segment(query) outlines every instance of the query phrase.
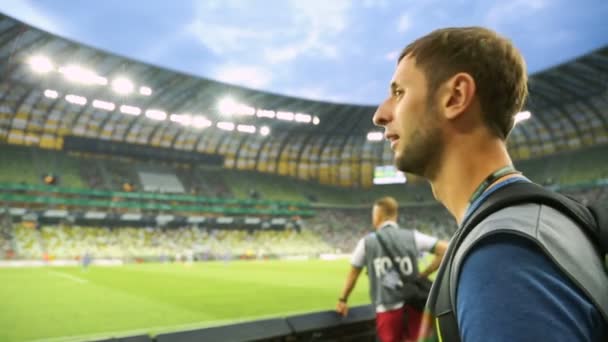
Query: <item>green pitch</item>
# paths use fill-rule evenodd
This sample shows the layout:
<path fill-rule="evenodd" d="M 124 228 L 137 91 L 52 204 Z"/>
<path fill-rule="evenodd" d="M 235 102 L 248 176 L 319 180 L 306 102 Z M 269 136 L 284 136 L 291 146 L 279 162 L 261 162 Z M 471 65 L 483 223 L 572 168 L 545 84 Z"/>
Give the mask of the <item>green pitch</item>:
<path fill-rule="evenodd" d="M 182 264 L 147 264 L 116 267 L 93 267 L 85 271 L 75 267 L 0 269 L 0 341 L 65 341 L 149 333 L 153 334 L 269 317 L 323 310 L 333 310 L 349 268 L 348 260 L 335 261 L 309 261 L 219 262 L 197 263 L 189 266 Z M 351 305 L 369 304 L 367 278 L 363 273 L 350 301 Z"/>

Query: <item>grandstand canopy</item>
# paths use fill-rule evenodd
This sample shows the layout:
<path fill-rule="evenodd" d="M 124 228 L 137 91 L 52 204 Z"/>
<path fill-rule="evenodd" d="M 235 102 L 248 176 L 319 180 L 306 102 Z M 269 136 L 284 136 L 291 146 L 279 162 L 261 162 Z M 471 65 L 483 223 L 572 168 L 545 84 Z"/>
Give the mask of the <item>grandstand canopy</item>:
<path fill-rule="evenodd" d="M 370 122 L 376 107 L 313 101 L 234 86 L 161 68 L 112 54 L 50 34 L 0 14 L 0 141 L 60 150 L 66 135 L 171 148 L 180 150 L 223 155 L 224 167 L 280 174 L 342 186 L 371 186 L 373 166 L 392 163 L 392 154 L 386 142 L 368 140 L 368 133 L 381 131 Z M 512 133 L 509 145 L 513 158 L 522 159 L 608 142 L 608 46 L 569 62 L 532 75 L 529 82 L 530 97 L 525 109 L 531 113 L 531 119 L 519 123 Z"/>

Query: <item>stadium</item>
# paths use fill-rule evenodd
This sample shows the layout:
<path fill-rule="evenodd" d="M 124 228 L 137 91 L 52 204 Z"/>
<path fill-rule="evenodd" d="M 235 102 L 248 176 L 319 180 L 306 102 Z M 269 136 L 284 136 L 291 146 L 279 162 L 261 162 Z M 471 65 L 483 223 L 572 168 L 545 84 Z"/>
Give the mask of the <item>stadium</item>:
<path fill-rule="evenodd" d="M 361 281 L 351 298 L 352 315 L 342 320 L 332 310 L 348 266 L 348 257 L 358 240 L 370 232 L 370 208 L 377 197 L 394 196 L 400 203 L 399 223 L 448 241 L 458 226 L 443 206 L 435 200 L 427 181 L 395 170 L 393 154 L 380 129 L 370 121 L 377 107 L 311 100 L 232 85 L 163 68 L 101 50 L 50 33 L 0 13 L 0 252 L 0 341 L 297 341 L 374 341 L 374 325 L 366 281 Z M 537 183 L 587 203 L 608 203 L 608 46 L 529 76 L 529 101 L 518 115 L 507 146 L 517 168 Z"/>

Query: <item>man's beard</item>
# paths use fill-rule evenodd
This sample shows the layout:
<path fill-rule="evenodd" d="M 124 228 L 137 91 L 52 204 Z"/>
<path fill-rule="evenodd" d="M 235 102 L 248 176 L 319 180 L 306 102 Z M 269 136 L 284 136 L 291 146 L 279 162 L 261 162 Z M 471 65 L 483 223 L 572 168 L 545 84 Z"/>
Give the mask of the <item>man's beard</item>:
<path fill-rule="evenodd" d="M 422 120 L 427 124 L 426 127 L 419 128 L 413 131 L 409 137 L 408 144 L 404 146 L 399 157 L 395 157 L 395 163 L 397 168 L 401 171 L 424 177 L 428 179 L 432 179 L 437 171 L 436 161 L 440 160 L 440 157 L 443 150 L 443 141 L 439 124 L 438 113 L 431 108 L 428 114 L 429 116 Z"/>

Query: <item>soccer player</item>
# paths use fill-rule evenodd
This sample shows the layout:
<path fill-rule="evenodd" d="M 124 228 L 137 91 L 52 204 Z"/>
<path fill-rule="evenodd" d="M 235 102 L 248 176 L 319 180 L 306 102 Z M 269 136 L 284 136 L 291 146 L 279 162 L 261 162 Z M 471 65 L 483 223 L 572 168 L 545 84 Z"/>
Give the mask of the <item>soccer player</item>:
<path fill-rule="evenodd" d="M 86 251 L 83 256 L 82 259 L 82 266 L 83 271 L 86 271 L 91 263 L 92 263 L 92 254 L 87 251 Z"/>
<path fill-rule="evenodd" d="M 505 142 L 514 124 L 514 117 L 522 108 L 527 96 L 527 73 L 524 59 L 511 42 L 490 30 L 478 27 L 462 27 L 437 30 L 409 44 L 400 55 L 390 86 L 389 96 L 378 108 L 373 118 L 374 123 L 385 128 L 385 136 L 390 142 L 398 169 L 427 178 L 431 183 L 434 195 L 451 213 L 459 224 L 494 191 L 513 183 L 530 181 L 514 170 Z M 449 278 L 452 302 L 457 322 L 449 327 L 452 334 L 445 334 L 440 323 L 438 329 L 441 341 L 608 341 L 608 276 L 599 254 L 580 227 L 561 212 L 540 204 L 526 204 L 506 208 L 495 212 L 474 228 L 457 250 L 452 264 L 456 273 Z"/>
<path fill-rule="evenodd" d="M 408 341 L 415 341 L 417 337 L 422 313 L 405 303 L 400 287 L 401 277 L 394 272 L 399 272 L 408 280 L 413 280 L 417 277 L 427 277 L 437 269 L 444 253 L 447 248 L 447 242 L 438 239 L 421 233 L 415 230 L 402 229 L 397 225 L 398 209 L 398 203 L 393 197 L 385 197 L 376 201 L 372 210 L 372 223 L 376 230 L 359 241 L 353 253 L 351 261 L 351 268 L 336 308 L 337 312 L 346 317 L 348 310 L 348 298 L 357 281 L 362 269 L 366 266 L 370 284 L 370 296 L 376 311 L 376 326 L 377 334 L 382 342 L 402 342 L 406 337 Z M 425 252 L 435 253 L 435 257 L 432 263 L 422 272 L 418 271 L 418 255 Z M 395 260 L 391 259 L 377 240 L 379 235 Z M 404 315 L 407 315 L 408 325 L 404 325 Z"/>

